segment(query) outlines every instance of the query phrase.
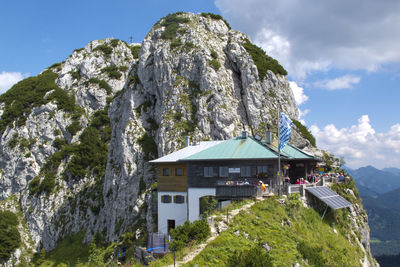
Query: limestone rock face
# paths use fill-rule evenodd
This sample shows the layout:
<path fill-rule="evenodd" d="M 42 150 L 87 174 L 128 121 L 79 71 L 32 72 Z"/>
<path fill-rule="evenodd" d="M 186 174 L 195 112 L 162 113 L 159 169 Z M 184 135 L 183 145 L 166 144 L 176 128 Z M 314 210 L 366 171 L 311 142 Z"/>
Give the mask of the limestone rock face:
<path fill-rule="evenodd" d="M 181 24 L 173 41 L 163 39 L 162 35 L 164 28 L 156 26 L 148 35 L 143 42 L 138 67 L 138 75 L 144 90 L 150 96 L 150 100 L 154 103 L 153 119 L 160 126 L 155 136 L 160 154 L 168 153 L 182 146 L 183 136 L 188 134 L 194 139 L 200 140 L 209 139 L 226 139 L 237 135 L 243 130 L 261 134 L 266 130 L 267 123 L 276 124 L 278 106 L 291 117 L 298 118 L 298 111 L 293 94 L 285 77 L 268 70 L 266 77 L 260 81 L 258 71 L 251 56 L 242 45 L 248 37 L 242 33 L 230 30 L 223 21 L 191 14 L 183 14 L 191 22 Z"/>
<path fill-rule="evenodd" d="M 87 242 L 96 233 L 101 233 L 109 241 L 116 240 L 125 231 L 135 231 L 139 237 L 144 231 L 153 229 L 151 187 L 155 180 L 155 169 L 147 160 L 175 151 L 183 146 L 185 136 L 190 136 L 192 140 L 228 139 L 237 135 L 244 129 L 252 133 L 263 135 L 267 125 L 276 125 L 278 108 L 293 118 L 298 118 L 298 110 L 286 77 L 268 70 L 263 78 L 259 78 L 259 72 L 252 57 L 243 46 L 248 37 L 244 34 L 230 29 L 223 20 L 192 14 L 179 14 L 185 19 L 171 36 L 166 36 L 167 28 L 163 19 L 153 27 L 141 44 L 140 53 L 136 44 L 129 45 L 122 41 L 111 39 L 93 41 L 83 48 L 76 50 L 63 62 L 48 69 L 56 74 L 55 84 L 59 87 L 48 91 L 43 98 L 43 102 L 33 106 L 30 112 L 24 113 L 26 123 L 19 123 L 17 118 L 6 126 L 0 137 L 0 201 L 14 196 L 25 219 L 35 248 L 53 249 L 59 240 L 68 235 L 85 229 Z M 60 94 L 60 90 L 75 100 L 74 112 L 63 107 L 63 101 L 52 98 L 54 92 Z M 291 142 L 310 146 L 301 135 L 295 134 Z M 4 115 L 8 107 L 4 101 L 0 101 L 0 116 Z M 99 142 L 95 148 L 90 146 L 92 139 Z M 102 152 L 93 152 L 105 144 Z M 91 165 L 96 159 L 100 162 L 97 166 Z"/>
<path fill-rule="evenodd" d="M 351 212 L 350 219 L 352 223 L 353 228 L 351 234 L 358 238 L 354 238 L 363 252 L 364 252 L 364 259 L 362 259 L 362 265 L 367 267 L 370 266 L 376 266 L 371 253 L 370 244 L 370 231 L 368 223 L 368 219 L 367 215 L 362 207 L 358 204 L 354 204 L 351 208 Z M 353 191 L 349 189 L 346 193 L 354 195 Z"/>

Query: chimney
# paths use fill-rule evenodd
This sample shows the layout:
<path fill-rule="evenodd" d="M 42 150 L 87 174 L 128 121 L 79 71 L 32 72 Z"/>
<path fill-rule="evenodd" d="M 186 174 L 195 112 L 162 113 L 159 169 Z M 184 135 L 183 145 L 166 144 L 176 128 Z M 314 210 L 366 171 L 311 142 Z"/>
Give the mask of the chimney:
<path fill-rule="evenodd" d="M 246 131 L 242 131 L 242 139 L 246 139 L 248 136 L 248 132 Z"/>
<path fill-rule="evenodd" d="M 266 133 L 266 142 L 267 144 L 271 144 L 271 133 L 268 129 L 268 131 L 266 131 L 265 135 Z"/>
<path fill-rule="evenodd" d="M 189 136 L 185 136 L 185 147 L 188 147 L 190 145 L 189 142 Z"/>

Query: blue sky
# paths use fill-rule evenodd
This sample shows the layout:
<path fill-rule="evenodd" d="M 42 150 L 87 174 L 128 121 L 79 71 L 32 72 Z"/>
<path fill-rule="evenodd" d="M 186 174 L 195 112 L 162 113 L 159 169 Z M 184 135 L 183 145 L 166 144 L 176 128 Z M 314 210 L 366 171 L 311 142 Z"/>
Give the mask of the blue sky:
<path fill-rule="evenodd" d="M 354 168 L 370 164 L 376 167 L 400 167 L 400 108 L 398 103 L 400 98 L 400 48 L 400 2 L 396 0 L 379 1 L 371 0 L 336 1 L 264 0 L 206 0 L 198 1 L 188 0 L 106 1 L 102 0 L 68 1 L 53 1 L 3 0 L 0 9 L 1 37 L 0 48 L 0 93 L 4 91 L 20 79 L 37 74 L 50 65 L 65 60 L 73 50 L 84 46 L 92 40 L 112 37 L 128 41 L 132 35 L 134 42 L 141 42 L 154 24 L 162 17 L 170 13 L 181 11 L 197 13 L 210 12 L 223 15 L 234 29 L 248 34 L 252 40 L 280 62 L 289 72 L 288 77 L 303 115 L 301 119 L 316 137 L 318 146 L 332 152 L 337 156 L 344 156 L 349 166 Z"/>

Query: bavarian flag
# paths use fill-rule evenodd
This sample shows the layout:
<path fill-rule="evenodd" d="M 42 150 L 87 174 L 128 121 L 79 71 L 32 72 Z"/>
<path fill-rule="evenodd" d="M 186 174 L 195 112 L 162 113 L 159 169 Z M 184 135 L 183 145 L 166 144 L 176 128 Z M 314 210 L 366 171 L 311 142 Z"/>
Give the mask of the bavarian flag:
<path fill-rule="evenodd" d="M 289 140 L 291 134 L 292 122 L 290 118 L 285 114 L 281 112 L 280 113 L 280 148 L 281 150 L 285 147 Z"/>

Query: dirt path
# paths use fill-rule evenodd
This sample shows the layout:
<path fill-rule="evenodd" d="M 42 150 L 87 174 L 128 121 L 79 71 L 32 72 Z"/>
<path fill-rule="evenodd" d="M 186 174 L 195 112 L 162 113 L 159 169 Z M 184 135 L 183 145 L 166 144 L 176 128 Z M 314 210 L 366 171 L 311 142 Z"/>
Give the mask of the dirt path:
<path fill-rule="evenodd" d="M 191 252 L 184 256 L 182 260 L 176 262 L 176 266 L 180 266 L 191 261 L 195 257 L 212 241 L 217 237 L 220 233 L 228 228 L 228 224 L 226 214 L 222 215 L 216 215 L 210 216 L 207 220 L 211 230 L 211 237 L 207 239 L 204 243 L 202 243 L 196 247 L 194 251 Z M 230 221 L 233 217 L 237 215 L 240 211 L 249 209 L 249 208 L 256 203 L 254 202 L 245 205 L 238 209 L 233 210 L 229 212 L 228 220 Z M 168 265 L 168 267 L 174 267 L 173 263 L 172 265 Z"/>

